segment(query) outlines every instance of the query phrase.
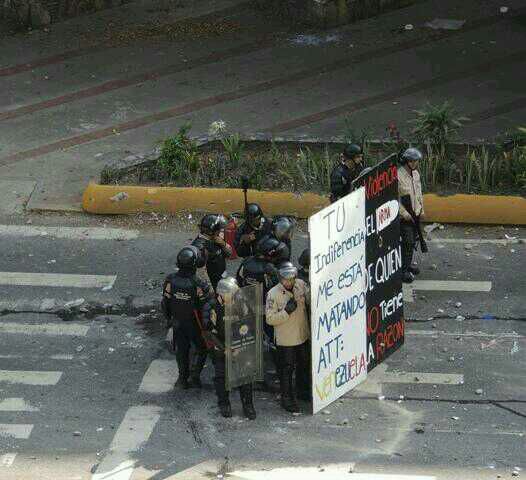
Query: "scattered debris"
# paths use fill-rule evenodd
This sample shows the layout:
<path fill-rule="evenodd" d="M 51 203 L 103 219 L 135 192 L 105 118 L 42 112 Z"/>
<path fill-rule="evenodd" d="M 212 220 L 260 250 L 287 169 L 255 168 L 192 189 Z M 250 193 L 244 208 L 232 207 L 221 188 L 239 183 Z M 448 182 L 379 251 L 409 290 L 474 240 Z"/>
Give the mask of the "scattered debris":
<path fill-rule="evenodd" d="M 483 389 L 478 389 L 474 392 L 478 395 L 482 395 L 483 393 Z"/>
<path fill-rule="evenodd" d="M 315 46 L 320 45 L 326 43 L 332 43 L 336 42 L 340 40 L 340 35 L 330 34 L 323 36 L 298 34 L 290 40 L 290 42 L 299 45 Z"/>
<path fill-rule="evenodd" d="M 363 414 L 361 415 L 360 415 L 359 419 L 362 420 L 366 420 L 368 418 L 368 414 Z"/>
<path fill-rule="evenodd" d="M 425 233 L 429 234 L 440 227 L 440 224 L 438 223 L 433 223 L 433 224 L 425 226 L 424 229 Z"/>
<path fill-rule="evenodd" d="M 406 31 L 410 31 L 414 29 L 414 26 L 411 24 L 406 24 L 404 27 L 404 28 Z"/>
<path fill-rule="evenodd" d="M 81 432 L 79 431 L 75 431 L 74 433 L 73 431 L 73 436 L 79 437 L 80 435 L 81 437 Z"/>
<path fill-rule="evenodd" d="M 465 320 L 465 317 L 461 315 L 457 315 L 456 318 L 457 321 L 461 321 Z"/>
<path fill-rule="evenodd" d="M 349 419 L 345 418 L 347 419 L 343 419 L 341 423 L 343 425 L 348 425 L 349 423 Z"/>
<path fill-rule="evenodd" d="M 455 305 L 456 308 L 458 308 L 462 307 L 462 303 L 460 302 L 456 302 Z"/>
<path fill-rule="evenodd" d="M 381 401 L 385 400 L 385 396 L 383 395 L 379 395 L 378 398 L 379 401 Z"/>
<path fill-rule="evenodd" d="M 79 353 L 83 351 L 84 350 L 84 346 L 80 345 L 76 347 L 76 351 Z"/>
<path fill-rule="evenodd" d="M 437 308 L 437 312 L 440 314 L 443 314 L 444 312 L 444 310 L 440 308 L 438 310 Z"/>
<path fill-rule="evenodd" d="M 111 285 L 107 285 L 103 287 L 102 290 L 103 291 L 108 291 L 112 289 L 114 287 Z"/>
<path fill-rule="evenodd" d="M 85 300 L 84 298 L 81 298 L 65 303 L 64 306 L 65 309 L 69 309 L 81 306 L 84 302 L 85 304 Z"/>
<path fill-rule="evenodd" d="M 452 416 L 451 419 L 455 421 L 457 421 L 461 418 L 457 416 L 456 416 Z"/>
<path fill-rule="evenodd" d="M 440 225 L 439 228 L 439 230 L 444 230 L 445 228 L 445 226 L 444 225 Z"/>
<path fill-rule="evenodd" d="M 507 6 L 501 6 L 500 9 L 500 13 L 508 13 L 509 9 Z"/>
<path fill-rule="evenodd" d="M 436 18 L 432 21 L 425 24 L 425 26 L 436 30 L 442 29 L 443 30 L 458 30 L 462 28 L 466 22 L 465 20 L 445 19 Z"/>
<path fill-rule="evenodd" d="M 416 433 L 421 434 L 425 433 L 425 428 L 422 426 L 417 426 L 417 428 L 416 426 L 414 430 L 415 432 Z"/>
<path fill-rule="evenodd" d="M 120 192 L 118 193 L 109 199 L 113 202 L 119 202 L 125 200 L 129 198 L 129 195 L 125 192 Z"/>
<path fill-rule="evenodd" d="M 467 243 L 464 247 L 465 250 L 472 250 L 473 246 L 474 245 L 468 244 Z"/>
<path fill-rule="evenodd" d="M 324 410 L 322 413 L 325 415 L 329 415 L 332 413 L 328 410 Z"/>
<path fill-rule="evenodd" d="M 449 361 L 452 362 L 456 361 L 455 360 L 455 358 L 456 357 L 453 356 L 449 357 Z"/>

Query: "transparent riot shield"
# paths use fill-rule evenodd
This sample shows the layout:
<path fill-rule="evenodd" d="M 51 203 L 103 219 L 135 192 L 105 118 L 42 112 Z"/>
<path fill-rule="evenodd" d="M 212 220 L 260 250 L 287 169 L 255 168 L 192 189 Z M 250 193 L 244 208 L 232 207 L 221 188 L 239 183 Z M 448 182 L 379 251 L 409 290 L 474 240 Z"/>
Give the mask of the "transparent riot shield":
<path fill-rule="evenodd" d="M 226 365 L 225 380 L 225 389 L 230 390 L 245 384 L 263 380 L 262 330 L 263 315 L 262 290 L 262 285 L 249 285 L 238 290 L 234 295 L 232 301 L 225 305 L 225 361 Z"/>

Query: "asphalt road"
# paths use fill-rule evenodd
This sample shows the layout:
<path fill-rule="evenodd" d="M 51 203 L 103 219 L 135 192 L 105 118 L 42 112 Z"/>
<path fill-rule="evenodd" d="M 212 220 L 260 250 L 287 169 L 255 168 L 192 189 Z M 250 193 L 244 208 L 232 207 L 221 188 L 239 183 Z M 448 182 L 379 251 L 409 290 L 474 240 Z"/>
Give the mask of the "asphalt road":
<path fill-rule="evenodd" d="M 24 235 L 30 235 L 39 223 L 46 224 L 47 235 L 23 236 L 1 226 L 0 283 L 20 281 L 23 276 L 13 277 L 2 272 L 55 274 L 53 282 L 86 282 L 88 277 L 67 277 L 63 274 L 98 275 L 88 281 L 102 281 L 97 287 L 45 286 L 46 276 L 40 286 L 0 285 L 0 476 L 2 480 L 128 479 L 216 478 L 226 456 L 234 478 L 347 478 L 349 470 L 370 475 L 355 478 L 371 480 L 395 479 L 392 475 L 408 475 L 407 480 L 510 478 L 514 467 L 525 467 L 526 397 L 524 370 L 526 360 L 525 243 L 477 243 L 477 239 L 526 238 L 526 230 L 449 227 L 434 231 L 429 256 L 422 261 L 421 280 L 491 282 L 490 292 L 450 292 L 415 289 L 405 307 L 408 321 L 405 346 L 386 361 L 363 385 L 318 415 L 291 416 L 282 412 L 273 393 L 256 392 L 257 421 L 251 422 L 242 419 L 238 399 L 233 400 L 234 418 L 225 421 L 218 414 L 211 380 L 213 367 L 206 366 L 202 391 L 175 391 L 176 369 L 155 309 L 161 280 L 171 268 L 177 249 L 195 234 L 185 227 L 166 225 L 116 232 L 130 240 L 83 240 L 57 237 L 95 236 L 94 224 L 68 231 L 48 228 L 73 224 L 71 218 L 34 218 Z M 63 303 L 83 298 L 85 302 L 70 313 L 64 312 Z M 298 232 L 295 241 L 298 254 L 306 240 Z"/>

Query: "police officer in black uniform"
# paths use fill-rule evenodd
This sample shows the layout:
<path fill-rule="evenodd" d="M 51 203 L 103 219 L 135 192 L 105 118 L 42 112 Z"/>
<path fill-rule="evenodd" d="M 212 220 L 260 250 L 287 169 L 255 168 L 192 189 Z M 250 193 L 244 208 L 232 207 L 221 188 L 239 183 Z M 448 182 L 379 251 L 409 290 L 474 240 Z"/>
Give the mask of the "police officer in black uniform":
<path fill-rule="evenodd" d="M 298 261 L 300 268 L 298 271 L 298 278 L 304 281 L 308 286 L 310 283 L 309 279 L 310 259 L 310 247 L 308 247 L 303 250 L 298 259 Z"/>
<path fill-rule="evenodd" d="M 363 155 L 362 148 L 356 144 L 351 144 L 346 146 L 342 154 L 340 163 L 334 167 L 330 177 L 331 203 L 333 203 L 350 193 L 352 189 L 352 183 L 359 175 L 363 167 Z"/>
<path fill-rule="evenodd" d="M 286 258 L 280 258 L 278 263 L 290 260 L 290 255 L 292 251 L 292 246 L 291 244 L 295 226 L 295 221 L 291 217 L 285 216 L 278 216 L 273 218 L 272 224 L 272 228 L 271 235 L 278 240 L 286 244 L 288 248 L 289 252 L 289 256 Z"/>
<path fill-rule="evenodd" d="M 210 287 L 206 282 L 196 276 L 196 272 L 199 256 L 199 252 L 195 246 L 188 246 L 181 249 L 177 256 L 177 263 L 178 271 L 169 275 L 164 282 L 163 288 L 162 309 L 168 321 L 169 326 L 173 327 L 173 340 L 179 372 L 177 385 L 184 389 L 194 386 L 200 386 L 200 375 L 206 360 L 207 347 L 202 335 L 199 316 L 201 309 L 210 296 Z M 189 356 L 191 344 L 195 349 L 194 363 L 191 370 Z M 191 384 L 188 381 L 191 376 Z"/>
<path fill-rule="evenodd" d="M 200 223 L 200 234 L 193 240 L 192 244 L 200 250 L 200 260 L 197 266 L 200 268 L 205 265 L 211 285 L 215 289 L 218 283 L 226 269 L 226 259 L 232 255 L 232 249 L 224 239 L 224 230 L 227 224 L 225 217 L 219 214 L 207 214 L 202 219 Z"/>
<path fill-rule="evenodd" d="M 224 348 L 225 340 L 225 326 L 224 322 L 225 306 L 232 302 L 235 293 L 240 289 L 235 279 L 231 277 L 227 277 L 220 280 L 217 286 L 215 298 L 211 298 L 204 306 L 202 315 L 204 327 L 211 332 L 217 340 L 213 350 L 213 360 L 215 371 L 214 383 L 220 412 L 223 417 L 228 418 L 232 416 L 232 413 L 229 395 L 225 387 L 225 352 Z M 253 421 L 256 417 L 256 413 L 253 403 L 253 388 L 251 383 L 239 387 L 244 416 Z"/>
<path fill-rule="evenodd" d="M 263 212 L 259 205 L 254 203 L 247 204 L 245 222 L 238 228 L 235 237 L 234 246 L 238 255 L 243 258 L 254 256 L 256 251 L 256 246 L 259 240 L 266 235 L 271 233 L 272 222 L 263 215 Z"/>

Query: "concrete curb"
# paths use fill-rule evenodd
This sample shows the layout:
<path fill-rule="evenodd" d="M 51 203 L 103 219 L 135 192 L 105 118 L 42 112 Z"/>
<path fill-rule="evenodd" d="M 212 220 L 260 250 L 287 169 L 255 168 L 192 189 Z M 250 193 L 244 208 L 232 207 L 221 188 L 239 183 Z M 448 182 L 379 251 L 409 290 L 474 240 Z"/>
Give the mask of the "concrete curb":
<path fill-rule="evenodd" d="M 96 214 L 131 214 L 141 212 L 176 213 L 187 211 L 216 212 L 226 214 L 243 211 L 243 194 L 241 189 L 159 187 L 115 185 L 101 185 L 91 182 L 84 192 L 82 205 L 86 212 Z M 526 199 L 522 197 L 473 195 L 460 194 L 448 196 L 442 196 L 427 193 L 424 197 L 425 217 L 426 222 L 457 223 L 526 225 Z M 258 203 L 268 215 L 286 214 L 305 219 L 329 204 L 328 198 L 314 193 L 297 194 L 286 192 L 271 192 L 248 190 L 249 201 Z"/>

